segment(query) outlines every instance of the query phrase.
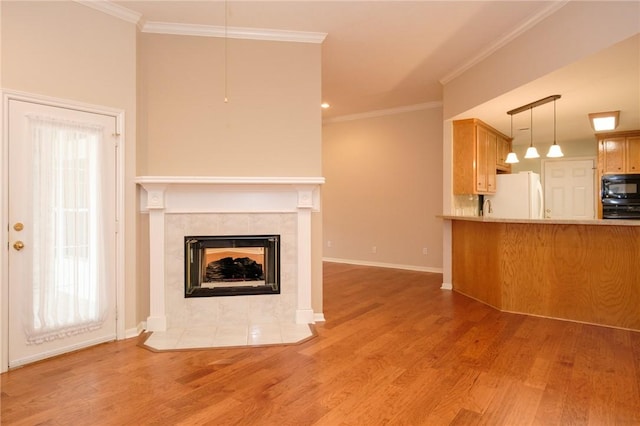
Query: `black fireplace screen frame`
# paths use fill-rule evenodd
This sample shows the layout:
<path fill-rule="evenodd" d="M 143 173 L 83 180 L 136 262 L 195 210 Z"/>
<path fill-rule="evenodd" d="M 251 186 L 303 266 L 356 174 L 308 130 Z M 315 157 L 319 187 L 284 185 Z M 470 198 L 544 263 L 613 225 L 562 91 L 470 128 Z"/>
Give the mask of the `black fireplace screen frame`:
<path fill-rule="evenodd" d="M 250 236 L 184 236 L 185 250 L 185 279 L 184 298 L 200 297 L 280 294 L 280 235 L 254 235 Z M 262 265 L 254 263 L 250 265 L 252 269 L 252 274 L 260 284 L 252 285 L 250 281 L 243 281 L 244 285 L 233 286 L 233 279 L 221 286 L 207 287 L 206 272 L 207 265 L 203 263 L 207 249 L 240 249 L 262 248 L 264 261 Z M 259 278 L 256 272 L 256 267 L 262 274 Z M 233 260 L 237 263 L 246 258 Z"/>

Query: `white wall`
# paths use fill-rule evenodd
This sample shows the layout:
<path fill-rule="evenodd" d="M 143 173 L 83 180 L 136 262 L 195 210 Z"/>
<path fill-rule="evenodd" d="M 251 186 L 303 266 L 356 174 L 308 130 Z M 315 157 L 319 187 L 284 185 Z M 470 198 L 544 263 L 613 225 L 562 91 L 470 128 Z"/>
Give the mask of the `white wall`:
<path fill-rule="evenodd" d="M 324 233 L 324 257 L 329 260 L 431 271 L 440 271 L 442 266 L 442 220 L 435 216 L 441 214 L 442 188 L 442 113 L 440 104 L 415 111 L 392 113 L 345 121 L 330 121 L 323 126 L 323 166 L 326 182 L 323 189 Z M 422 254 L 425 247 L 429 254 Z"/>
<path fill-rule="evenodd" d="M 234 39 L 226 41 L 228 62 L 224 63 L 225 42 L 221 38 L 152 34 L 141 34 L 139 47 L 141 114 L 146 126 L 143 157 L 139 164 L 151 175 L 246 176 L 321 176 L 321 120 L 320 109 L 321 87 L 320 44 Z M 225 104 L 225 80 L 228 100 Z"/>

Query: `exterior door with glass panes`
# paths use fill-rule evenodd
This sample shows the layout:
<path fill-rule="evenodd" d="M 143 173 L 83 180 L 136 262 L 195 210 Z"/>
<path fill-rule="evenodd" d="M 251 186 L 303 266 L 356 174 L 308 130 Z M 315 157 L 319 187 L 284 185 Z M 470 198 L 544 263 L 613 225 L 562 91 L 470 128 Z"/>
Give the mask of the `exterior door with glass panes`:
<path fill-rule="evenodd" d="M 8 289 L 8 339 L 9 367 L 14 367 L 116 338 L 115 296 L 116 292 L 116 117 L 15 99 L 8 99 L 8 216 L 9 220 Z"/>

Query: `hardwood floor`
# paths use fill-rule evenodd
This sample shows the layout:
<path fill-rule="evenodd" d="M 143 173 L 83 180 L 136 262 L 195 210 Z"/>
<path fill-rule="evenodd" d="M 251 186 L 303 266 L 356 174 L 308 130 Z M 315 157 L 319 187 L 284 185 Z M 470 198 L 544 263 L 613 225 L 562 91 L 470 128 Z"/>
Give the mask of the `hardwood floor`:
<path fill-rule="evenodd" d="M 530 425 L 629 425 L 640 424 L 640 333 L 499 312 L 455 292 L 440 290 L 441 276 L 434 274 L 326 263 L 325 268 L 325 323 L 316 325 L 318 336 L 300 345 L 153 353 L 137 345 L 136 339 L 105 344 L 17 369 L 1 375 L 1 424 L 5 425 L 156 425 L 229 424 L 256 425 Z"/>

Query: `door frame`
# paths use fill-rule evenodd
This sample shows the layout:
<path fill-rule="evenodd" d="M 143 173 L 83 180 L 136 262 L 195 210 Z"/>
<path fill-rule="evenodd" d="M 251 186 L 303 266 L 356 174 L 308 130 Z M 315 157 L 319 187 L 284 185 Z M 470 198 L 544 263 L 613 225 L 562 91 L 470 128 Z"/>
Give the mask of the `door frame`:
<path fill-rule="evenodd" d="M 594 214 L 595 219 L 599 218 L 598 217 L 598 204 L 600 200 L 597 191 L 599 187 L 598 182 L 598 177 L 597 173 L 598 161 L 597 156 L 580 156 L 576 157 L 572 157 L 550 158 L 541 159 L 540 171 L 541 177 L 541 182 L 544 190 L 546 189 L 545 174 L 545 167 L 546 163 L 550 163 L 564 161 L 592 161 L 594 173 L 593 178 L 593 190 L 597 192 L 594 194 L 594 198 L 593 202 Z"/>
<path fill-rule="evenodd" d="M 0 372 L 8 371 L 9 355 L 9 329 L 8 252 L 9 248 L 8 231 L 8 194 L 9 190 L 8 159 L 9 137 L 8 125 L 9 113 L 9 101 L 14 100 L 34 103 L 49 106 L 105 115 L 114 117 L 116 121 L 116 130 L 119 136 L 116 147 L 116 254 L 115 258 L 116 266 L 115 276 L 116 296 L 116 339 L 120 340 L 125 338 L 125 320 L 124 316 L 125 298 L 125 259 L 124 210 L 125 182 L 125 127 L 124 123 L 125 115 L 124 110 L 95 105 L 57 98 L 9 90 L 1 90 L 2 100 L 0 107 L 0 113 L 2 117 L 2 145 L 0 151 L 0 165 L 2 182 L 0 186 L 0 237 L 6 249 L 0 250 L 0 324 Z"/>

